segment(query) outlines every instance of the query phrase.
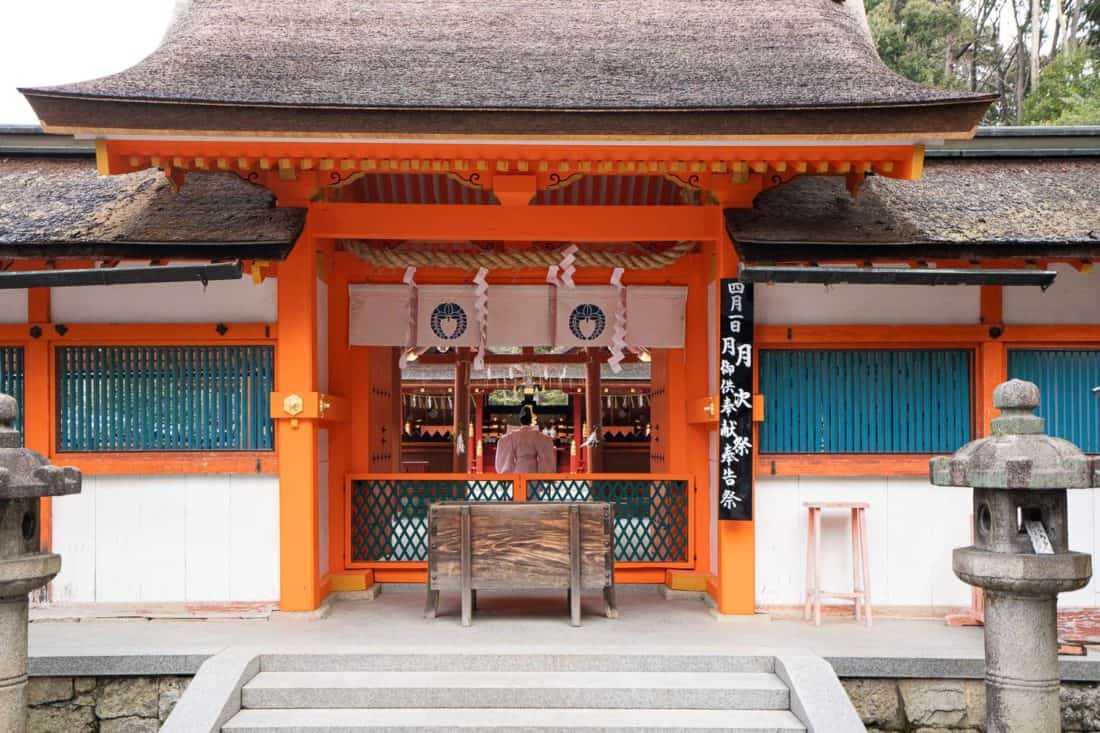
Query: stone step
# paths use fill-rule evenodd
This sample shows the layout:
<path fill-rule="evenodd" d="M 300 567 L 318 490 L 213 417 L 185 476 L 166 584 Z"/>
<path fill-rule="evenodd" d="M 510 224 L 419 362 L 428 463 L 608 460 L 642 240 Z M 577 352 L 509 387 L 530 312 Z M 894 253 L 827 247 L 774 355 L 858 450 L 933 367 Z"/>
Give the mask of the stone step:
<path fill-rule="evenodd" d="M 261 672 L 242 689 L 242 708 L 253 708 L 547 708 L 787 710 L 790 705 L 789 689 L 778 677 L 769 673 L 599 672 L 428 672 Z"/>
<path fill-rule="evenodd" d="M 242 710 L 223 727 L 224 733 L 467 733 L 498 730 L 517 733 L 672 733 L 679 731 L 694 733 L 805 733 L 806 729 L 790 711 L 726 710 L 662 710 L 546 709 L 536 710 L 496 709 L 386 709 L 298 709 Z"/>
<path fill-rule="evenodd" d="M 775 670 L 773 655 L 752 653 L 736 654 L 681 653 L 668 654 L 607 652 L 573 653 L 522 652 L 518 651 L 498 654 L 443 652 L 432 654 L 377 653 L 373 654 L 264 654 L 263 671 L 274 672 L 412 671 L 491 672 L 503 671 L 516 672 L 672 672 L 770 673 Z"/>

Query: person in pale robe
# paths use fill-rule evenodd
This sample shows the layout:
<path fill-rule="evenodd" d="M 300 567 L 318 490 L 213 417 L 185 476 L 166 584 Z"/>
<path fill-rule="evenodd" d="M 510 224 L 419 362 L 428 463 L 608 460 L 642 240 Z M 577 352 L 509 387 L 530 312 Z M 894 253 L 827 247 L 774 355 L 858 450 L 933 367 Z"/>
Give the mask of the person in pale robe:
<path fill-rule="evenodd" d="M 520 413 L 520 427 L 507 433 L 498 440 L 495 458 L 495 470 L 500 474 L 520 473 L 556 473 L 557 465 L 554 440 L 540 431 L 535 424 L 534 413 L 530 405 L 524 405 Z"/>

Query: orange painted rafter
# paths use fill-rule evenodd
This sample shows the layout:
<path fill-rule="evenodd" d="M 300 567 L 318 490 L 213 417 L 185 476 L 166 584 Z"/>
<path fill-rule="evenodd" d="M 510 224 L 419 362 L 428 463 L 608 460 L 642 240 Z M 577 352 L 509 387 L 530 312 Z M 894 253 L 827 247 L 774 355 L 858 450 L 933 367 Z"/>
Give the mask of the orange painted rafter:
<path fill-rule="evenodd" d="M 899 178 L 918 178 L 922 157 L 913 144 L 759 145 L 730 146 L 604 145 L 545 145 L 418 142 L 414 143 L 209 140 L 173 140 L 123 139 L 104 141 L 97 149 L 97 161 L 100 172 L 113 174 L 153 168 L 181 171 L 232 171 L 285 181 L 308 175 L 325 186 L 351 174 L 377 172 L 478 174 L 481 183 L 494 174 L 536 174 L 543 187 L 576 174 L 655 175 L 674 174 L 685 179 L 706 174 L 743 179 L 749 173 L 822 173 L 845 174 L 858 170 Z"/>
<path fill-rule="evenodd" d="M 90 475 L 201 474 L 273 474 L 279 471 L 279 460 L 275 452 L 196 452 L 174 453 L 157 452 L 141 453 L 61 453 L 51 450 L 48 454 L 51 461 L 59 465 L 73 466 Z"/>
<path fill-rule="evenodd" d="M 277 334 L 276 324 L 246 323 L 156 324 L 55 324 L 40 324 L 43 329 L 43 339 L 59 343 L 72 342 L 122 343 L 195 345 L 216 345 L 220 343 L 261 343 L 272 342 Z M 218 333 L 218 325 L 226 326 L 224 335 Z M 63 325 L 64 333 L 60 333 L 57 327 Z"/>
<path fill-rule="evenodd" d="M 758 454 L 755 459 L 755 469 L 757 477 L 786 476 L 850 477 L 871 476 L 875 477 L 890 476 L 922 477 L 928 475 L 930 455 L 916 454 L 831 454 Z"/>
<path fill-rule="evenodd" d="M 976 344 L 988 338 L 988 327 L 979 325 L 908 325 L 904 326 L 874 325 L 785 326 L 781 325 L 756 326 L 755 339 L 758 348 L 805 348 L 817 345 L 835 346 L 839 344 L 854 348 L 873 348 L 879 346 L 896 349 L 899 344 L 912 344 L 922 342 L 930 344 Z"/>
<path fill-rule="evenodd" d="M 601 242 L 662 241 L 670 242 L 712 240 L 721 236 L 717 219 L 709 207 L 683 206 L 545 206 L 512 207 L 414 204 L 367 204 L 317 203 L 311 209 L 310 218 L 312 230 L 317 238 L 446 241 L 456 240 Z"/>
<path fill-rule="evenodd" d="M 801 325 L 772 325 L 756 327 L 756 344 L 761 348 L 811 348 L 817 346 L 856 348 L 896 348 L 907 347 L 972 346 L 991 340 L 990 325 L 841 325 L 823 326 Z M 1074 324 L 1035 324 L 1021 325 L 1008 324 L 1000 327 L 1003 332 L 994 340 L 1006 343 L 1056 347 L 1100 345 L 1100 325 Z"/>

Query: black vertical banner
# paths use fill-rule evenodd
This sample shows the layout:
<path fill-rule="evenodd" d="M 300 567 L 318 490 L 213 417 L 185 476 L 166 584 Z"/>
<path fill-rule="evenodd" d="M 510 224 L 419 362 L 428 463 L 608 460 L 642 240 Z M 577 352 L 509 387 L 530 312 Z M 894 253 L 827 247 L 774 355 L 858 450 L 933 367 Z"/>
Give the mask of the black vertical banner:
<path fill-rule="evenodd" d="M 753 424 L 753 327 L 754 323 L 753 284 L 725 278 L 721 282 L 721 311 L 719 317 L 719 412 L 718 419 L 719 437 L 718 516 L 720 520 L 752 520 Z"/>

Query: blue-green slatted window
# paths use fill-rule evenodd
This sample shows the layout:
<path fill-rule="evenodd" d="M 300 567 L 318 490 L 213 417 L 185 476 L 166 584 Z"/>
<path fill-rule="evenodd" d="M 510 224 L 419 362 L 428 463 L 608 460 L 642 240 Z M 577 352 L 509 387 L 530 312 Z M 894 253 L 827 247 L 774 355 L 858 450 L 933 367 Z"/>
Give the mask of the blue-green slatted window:
<path fill-rule="evenodd" d="M 760 388 L 765 397 L 765 420 L 760 427 L 759 452 L 763 453 L 951 453 L 971 439 L 971 353 L 963 350 L 765 350 L 760 353 Z"/>
<path fill-rule="evenodd" d="M 56 349 L 58 450 L 66 452 L 227 451 L 268 451 L 273 449 L 273 431 L 268 398 L 273 388 L 274 354 L 271 346 L 67 346 Z"/>
<path fill-rule="evenodd" d="M 24 353 L 22 347 L 12 346 L 0 346 L 0 393 L 7 394 L 15 398 L 19 405 L 19 414 L 15 425 L 16 429 L 23 431 L 24 365 Z"/>
<path fill-rule="evenodd" d="M 1010 378 L 1019 378 L 1036 383 L 1040 389 L 1041 401 L 1037 414 L 1045 418 L 1047 433 L 1073 442 L 1087 453 L 1100 453 L 1100 398 L 1092 393 L 1093 388 L 1100 386 L 1100 350 L 1010 350 L 1008 357 L 1008 374 Z"/>

